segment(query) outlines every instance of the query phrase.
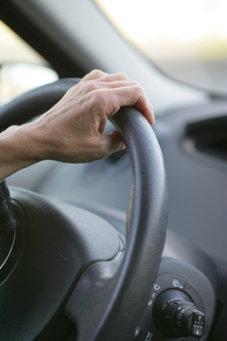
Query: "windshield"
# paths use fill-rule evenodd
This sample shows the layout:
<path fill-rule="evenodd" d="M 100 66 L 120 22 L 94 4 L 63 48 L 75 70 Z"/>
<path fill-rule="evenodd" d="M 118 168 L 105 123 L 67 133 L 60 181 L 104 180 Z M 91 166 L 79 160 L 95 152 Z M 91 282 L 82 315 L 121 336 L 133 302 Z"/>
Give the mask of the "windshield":
<path fill-rule="evenodd" d="M 227 22 L 226 18 L 227 8 L 227 0 L 192 0 L 188 1 L 174 0 L 95 0 L 96 3 L 123 36 L 132 44 L 163 72 L 169 76 L 179 81 L 198 87 L 215 94 L 227 95 Z"/>

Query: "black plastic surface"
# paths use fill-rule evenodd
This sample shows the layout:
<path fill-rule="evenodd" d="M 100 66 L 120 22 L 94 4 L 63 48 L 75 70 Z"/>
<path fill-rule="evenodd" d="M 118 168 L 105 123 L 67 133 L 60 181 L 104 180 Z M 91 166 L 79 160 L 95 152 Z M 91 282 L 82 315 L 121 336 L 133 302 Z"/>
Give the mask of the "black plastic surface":
<path fill-rule="evenodd" d="M 219 275 L 219 282 L 218 297 L 222 302 L 227 301 L 227 293 L 226 289 L 227 281 L 227 254 L 226 250 L 227 230 L 226 226 L 227 216 L 226 204 L 227 200 L 226 180 L 227 172 L 227 164 L 226 160 L 204 152 L 197 149 L 193 140 L 188 138 L 188 132 L 187 127 L 195 128 L 202 125 L 204 130 L 214 131 L 213 137 L 222 138 L 217 133 L 217 129 L 221 122 L 226 122 L 227 108 L 227 100 L 220 101 L 210 101 L 207 105 L 192 106 L 183 108 L 169 112 L 156 120 L 155 130 L 162 149 L 166 165 L 168 182 L 170 207 L 168 225 L 168 229 L 174 231 L 176 235 L 184 237 L 188 242 L 197 246 L 211 257 L 217 267 Z"/>
<path fill-rule="evenodd" d="M 151 287 L 157 275 L 162 249 L 164 244 L 168 210 L 166 177 L 162 154 L 155 136 L 148 122 L 134 107 L 129 108 L 123 108 L 111 119 L 123 137 L 129 153 L 132 170 L 132 186 L 128 210 L 126 242 L 126 253 L 120 267 L 113 279 L 108 279 L 102 287 L 99 278 L 99 288 L 95 288 L 96 282 L 90 284 L 89 292 L 95 307 L 101 308 L 94 311 L 89 308 L 83 315 L 81 311 L 77 311 L 77 304 L 72 304 L 66 311 L 72 320 L 78 312 L 82 319 L 79 328 L 78 340 L 130 340 L 134 335 L 135 328 L 144 310 Z M 73 81 L 66 80 L 57 82 L 53 85 L 48 85 L 30 92 L 0 109 L 1 130 L 14 123 L 22 123 L 52 106 L 54 101 L 58 100 L 72 84 Z M 30 211 L 31 220 L 35 218 L 34 226 L 48 231 L 48 239 L 43 238 L 42 241 L 50 253 L 51 248 L 55 249 L 55 238 L 62 239 L 64 234 L 60 222 L 66 215 L 58 214 L 62 207 L 58 207 L 52 211 L 53 207 L 47 203 L 41 204 L 43 199 L 37 200 L 37 209 L 34 204 L 29 208 L 32 196 L 26 200 L 26 210 Z M 54 291 L 45 299 L 41 300 L 47 309 L 52 309 L 47 316 L 53 315 L 57 307 L 59 309 L 66 297 L 62 292 L 68 292 L 76 278 L 70 273 L 67 281 L 64 274 L 64 281 L 59 280 L 57 284 L 61 287 L 59 300 L 53 298 Z M 50 208 L 52 220 L 49 225 L 53 228 L 55 220 L 59 230 L 58 235 L 50 235 L 47 225 L 49 215 L 45 216 L 45 205 Z M 32 338 L 35 330 L 42 328 L 42 324 L 35 316 L 28 339 Z M 51 273 L 46 270 L 53 267 L 50 260 L 55 261 L 53 253 L 51 253 L 48 260 L 45 264 L 46 271 L 43 278 L 50 278 Z M 36 254 L 36 265 L 29 269 L 35 276 L 38 284 L 42 280 L 35 271 L 41 265 Z M 19 318 L 17 324 L 18 328 L 29 321 L 24 318 Z M 32 305 L 31 309 L 38 314 L 42 312 L 43 308 Z M 77 296 L 81 281 L 80 280 L 70 300 L 72 300 Z M 68 265 L 66 248 L 60 260 Z M 28 247 L 30 251 L 38 252 L 31 239 Z M 78 299 L 85 295 L 87 286 L 83 286 L 81 294 Z M 26 262 L 30 261 L 31 257 L 23 253 Z M 91 321 L 90 327 L 84 321 L 85 317 Z M 42 313 L 42 318 L 47 324 L 47 317 Z M 30 286 L 38 292 L 40 288 L 36 286 Z M 55 96 L 50 96 L 51 90 L 55 90 Z M 90 252 L 89 246 L 85 242 L 87 252 Z M 8 283 L 7 289 L 10 293 L 12 289 Z M 45 279 L 45 291 L 49 284 Z M 29 302 L 25 301 L 25 307 L 29 307 Z M 38 214 L 38 208 L 41 208 L 42 214 Z M 10 299 L 5 295 L 5 302 Z M 43 230 L 40 236 L 46 235 Z M 111 237 L 108 233 L 108 238 L 112 241 Z M 86 280 L 86 271 L 83 275 Z M 52 299 L 52 304 L 47 301 Z M 15 334 L 15 329 L 10 332 Z M 99 273 L 97 269 L 95 276 Z M 98 316 L 101 310 L 102 315 Z"/>
<path fill-rule="evenodd" d="M 13 270 L 19 260 L 24 248 L 26 235 L 26 226 L 24 213 L 16 202 L 13 202 L 14 209 L 14 213 L 18 223 L 17 229 L 3 236 L 2 235 L 1 247 L 2 247 L 1 251 L 5 251 L 5 256 L 3 261 L 0 267 L 0 289 L 3 282 L 4 282 Z"/>
<path fill-rule="evenodd" d="M 9 255 L 14 242 L 15 236 L 15 231 L 12 231 L 6 235 L 1 235 L 0 238 L 0 251 L 1 249 L 0 258 L 0 270 L 4 265 Z"/>
<path fill-rule="evenodd" d="M 204 332 L 205 318 L 204 313 L 198 310 L 192 301 L 190 297 L 181 290 L 174 289 L 170 289 L 161 293 L 156 299 L 154 303 L 153 310 L 153 318 L 156 326 L 162 334 L 168 337 L 173 338 L 178 338 L 192 336 L 197 338 L 202 336 Z"/>
<path fill-rule="evenodd" d="M 119 270 L 113 280 L 105 280 L 99 289 L 95 291 L 95 286 L 89 278 L 89 272 L 83 276 L 66 307 L 66 312 L 75 322 L 80 320 L 80 326 L 78 332 L 78 340 L 129 340 L 133 338 L 136 326 L 145 308 L 152 284 L 158 269 L 160 256 L 165 234 L 164 225 L 166 224 L 167 212 L 165 173 L 162 162 L 162 158 L 151 129 L 146 120 L 134 108 L 123 108 L 117 113 L 112 120 L 122 135 L 130 156 L 133 174 L 132 187 L 126 227 L 126 250 L 124 259 Z M 98 319 L 98 326 L 92 322 L 97 318 L 97 314 L 90 310 L 86 312 L 87 326 L 82 326 L 81 307 L 78 302 L 82 294 L 81 288 L 85 288 L 84 282 L 89 283 L 87 287 L 87 294 L 93 306 L 98 306 L 100 311 L 106 311 L 104 315 Z M 102 296 L 102 302 L 99 301 Z"/>
<path fill-rule="evenodd" d="M 1 302 L 0 317 L 0 337 L 2 341 L 17 340 L 34 340 L 37 336 L 39 341 L 49 339 L 60 340 L 72 323 L 62 314 L 63 307 L 81 273 L 90 264 L 102 260 L 112 259 L 118 252 L 120 245 L 119 237 L 115 230 L 105 221 L 89 212 L 61 203 L 54 202 L 33 193 L 20 190 L 12 190 L 11 194 L 15 201 L 19 203 L 25 213 L 26 227 L 26 239 L 23 252 L 14 270 L 0 287 L 0 298 Z"/>
<path fill-rule="evenodd" d="M 197 150 L 203 153 L 222 159 L 227 160 L 227 116 L 222 116 L 220 117 L 215 117 L 206 119 L 192 123 L 187 124 L 185 130 L 185 139 L 184 144 L 187 150 L 187 145 L 194 145 L 195 150 Z"/>
<path fill-rule="evenodd" d="M 209 333 L 211 329 L 216 307 L 217 299 L 217 272 L 213 262 L 209 257 L 196 247 L 190 244 L 185 239 L 178 237 L 174 232 L 169 232 L 167 236 L 167 242 L 164 250 L 159 272 L 160 273 L 159 277 L 164 276 L 169 273 L 173 274 L 182 278 L 185 280 L 184 290 L 188 296 L 192 299 L 198 309 L 206 314 L 206 318 L 205 333 L 203 337 L 202 336 L 200 341 L 207 340 Z M 193 338 L 189 338 L 188 340 L 193 340 Z"/>

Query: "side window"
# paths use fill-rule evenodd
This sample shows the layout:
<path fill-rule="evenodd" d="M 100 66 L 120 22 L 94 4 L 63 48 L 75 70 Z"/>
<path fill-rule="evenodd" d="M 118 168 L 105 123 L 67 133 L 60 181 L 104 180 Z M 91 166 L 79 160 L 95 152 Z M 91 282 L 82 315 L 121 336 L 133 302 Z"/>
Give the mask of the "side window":
<path fill-rule="evenodd" d="M 17 96 L 25 92 L 34 88 L 54 81 L 58 79 L 57 73 L 49 67 L 45 59 L 40 55 L 26 43 L 6 25 L 0 20 L 0 105 L 8 102 Z"/>

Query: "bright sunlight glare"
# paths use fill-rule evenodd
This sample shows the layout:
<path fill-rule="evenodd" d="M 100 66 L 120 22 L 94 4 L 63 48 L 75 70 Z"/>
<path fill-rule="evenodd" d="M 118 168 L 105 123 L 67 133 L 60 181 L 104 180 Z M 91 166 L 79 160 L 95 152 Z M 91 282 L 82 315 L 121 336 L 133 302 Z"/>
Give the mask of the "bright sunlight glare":
<path fill-rule="evenodd" d="M 175 79 L 207 90 L 220 92 L 227 91 L 227 22 L 226 18 L 227 8 L 227 0 L 94 0 L 103 12 L 126 40 L 136 47 L 143 55 L 167 75 Z"/>
<path fill-rule="evenodd" d="M 115 23 L 130 39 L 139 43 L 143 43 L 158 38 L 163 38 L 168 37 L 174 40 L 195 41 L 212 38 L 218 38 L 220 39 L 227 38 L 227 27 L 226 22 L 227 4 L 227 0 L 192 0 L 188 1 L 178 0 L 139 0 L 94 0 L 98 5 Z"/>

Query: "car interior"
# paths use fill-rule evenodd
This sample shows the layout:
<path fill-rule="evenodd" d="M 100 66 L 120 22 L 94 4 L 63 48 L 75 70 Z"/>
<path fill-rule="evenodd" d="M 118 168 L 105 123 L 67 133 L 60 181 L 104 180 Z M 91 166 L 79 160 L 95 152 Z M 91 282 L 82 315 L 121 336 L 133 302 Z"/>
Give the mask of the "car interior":
<path fill-rule="evenodd" d="M 122 22 L 126 27 L 127 15 L 136 35 L 153 18 L 162 28 L 167 17 L 172 21 L 169 9 L 173 10 L 179 20 L 177 31 L 180 32 L 184 22 L 179 0 L 160 2 L 160 16 L 147 12 L 140 22 L 139 11 L 146 1 L 68 0 L 2 0 L 0 4 L 0 24 L 24 43 L 33 59 L 23 57 L 22 52 L 12 49 L 12 60 L 6 54 L 8 42 L 0 46 L 0 125 L 1 131 L 12 125 L 26 123 L 45 112 L 61 99 L 68 89 L 79 82 L 82 77 L 93 69 L 99 69 L 109 73 L 123 72 L 132 80 L 138 81 L 143 87 L 154 109 L 156 123 L 151 127 L 135 107 L 124 107 L 106 123 L 105 134 L 117 129 L 124 139 L 126 149 L 101 160 L 85 164 L 69 164 L 46 160 L 18 172 L 6 179 L 18 224 L 16 230 L 0 237 L 0 296 L 1 303 L 0 341 L 28 340 L 129 341 L 180 340 L 227 341 L 227 162 L 227 26 L 224 17 L 225 1 L 212 0 L 208 3 L 199 0 L 192 12 L 195 31 L 197 18 L 202 28 L 203 21 L 196 17 L 199 4 L 204 3 L 213 16 L 220 15 L 219 22 L 223 22 L 223 38 L 218 40 L 218 44 L 208 50 L 213 52 L 195 65 L 185 59 L 184 52 L 175 44 L 172 49 L 179 59 L 172 63 L 171 40 L 159 44 L 154 38 L 154 60 L 147 55 L 148 47 L 141 49 L 120 27 L 114 15 L 121 15 Z M 167 62 L 159 55 L 164 47 L 170 52 Z M 15 72 L 20 80 L 14 80 L 10 72 Z M 16 82 L 23 84 L 23 89 L 18 91 Z M 0 45 L 3 39 L 0 25 Z M 200 62 L 202 72 L 197 68 Z M 150 1 L 155 7 L 157 2 Z"/>

